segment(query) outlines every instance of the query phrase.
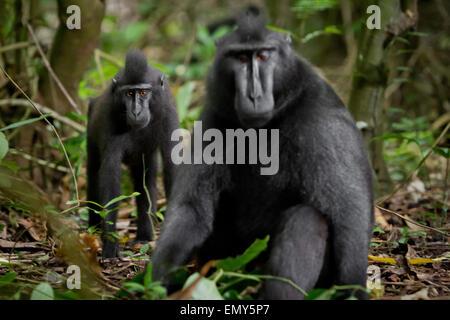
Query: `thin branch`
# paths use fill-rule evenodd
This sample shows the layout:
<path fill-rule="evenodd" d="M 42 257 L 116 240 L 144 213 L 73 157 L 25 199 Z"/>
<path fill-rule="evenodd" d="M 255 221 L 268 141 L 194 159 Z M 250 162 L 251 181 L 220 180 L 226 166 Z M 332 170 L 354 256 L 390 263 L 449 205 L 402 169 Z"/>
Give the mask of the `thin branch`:
<path fill-rule="evenodd" d="M 146 173 L 148 169 L 145 168 L 145 156 L 146 155 L 142 154 L 143 170 L 143 180 L 142 182 L 146 197 L 149 204 L 149 207 L 146 214 L 149 216 L 149 220 L 151 225 L 153 237 L 157 236 L 156 235 L 155 232 L 155 227 L 153 221 L 157 222 L 157 218 L 156 217 L 152 212 L 152 206 L 153 204 L 150 197 L 149 191 L 146 185 Z"/>
<path fill-rule="evenodd" d="M 31 45 L 31 43 L 24 41 L 22 42 L 18 42 L 10 45 L 4 46 L 0 48 L 0 53 L 9 51 L 16 50 L 23 48 L 25 48 Z"/>
<path fill-rule="evenodd" d="M 62 149 L 67 162 L 71 173 L 73 178 L 76 196 L 77 201 L 79 202 L 79 199 L 78 186 L 75 174 L 73 168 L 66 150 L 60 136 L 59 135 L 56 129 L 53 125 L 48 119 L 44 118 L 43 120 L 52 128 L 52 130 L 56 136 Z M 1 65 L 0 64 L 0 69 L 11 82 L 26 98 L 32 105 L 39 114 L 43 116 L 44 114 L 38 109 L 34 103 L 29 97 L 22 89 L 11 77 Z"/>
<path fill-rule="evenodd" d="M 7 151 L 12 154 L 21 156 L 26 159 L 37 163 L 44 166 L 60 171 L 66 173 L 70 173 L 70 170 L 66 167 L 62 167 L 64 166 L 57 165 L 47 160 L 44 160 L 33 156 L 19 150 L 12 148 L 11 148 Z"/>
<path fill-rule="evenodd" d="M 376 205 L 376 207 L 380 210 L 393 214 L 399 217 L 404 220 L 421 227 L 427 229 L 440 233 L 444 235 L 448 235 L 447 233 L 432 227 L 427 226 L 419 223 L 396 212 Z"/>
<path fill-rule="evenodd" d="M 67 125 L 80 132 L 83 132 L 87 129 L 82 125 L 68 118 L 61 115 L 55 111 L 49 108 L 50 107 L 43 106 L 35 102 L 31 103 L 31 102 L 25 99 L 2 99 L 0 102 L 0 106 L 8 105 L 15 106 L 32 107 L 36 108 L 43 114 L 48 114 L 52 117 Z"/>
<path fill-rule="evenodd" d="M 67 91 L 52 68 L 45 55 L 40 45 L 30 24 L 28 23 L 27 22 L 27 27 L 30 33 L 43 60 L 44 64 L 62 92 L 63 94 L 67 99 L 69 103 L 78 114 L 82 114 L 74 100 L 72 98 Z"/>
<path fill-rule="evenodd" d="M 107 88 L 106 87 L 104 75 L 101 62 L 99 52 L 98 54 L 98 50 L 95 50 L 94 53 L 94 58 L 96 65 L 97 69 L 99 73 L 102 86 L 103 89 Z"/>
<path fill-rule="evenodd" d="M 100 50 L 101 49 L 95 49 L 95 53 L 100 57 L 116 65 L 117 67 L 122 68 L 124 65 L 124 63 L 120 60 L 109 54 Z"/>

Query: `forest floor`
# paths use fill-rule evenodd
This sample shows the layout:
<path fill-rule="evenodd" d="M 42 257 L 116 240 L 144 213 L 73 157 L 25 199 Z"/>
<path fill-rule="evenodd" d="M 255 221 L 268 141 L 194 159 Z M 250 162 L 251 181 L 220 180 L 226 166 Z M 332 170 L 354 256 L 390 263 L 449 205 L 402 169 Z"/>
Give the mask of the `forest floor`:
<path fill-rule="evenodd" d="M 442 188 L 433 188 L 411 197 L 411 192 L 399 192 L 384 204 L 384 208 L 400 213 L 404 219 L 388 211 L 376 209 L 376 226 L 368 259 L 369 263 L 368 284 L 374 294 L 372 299 L 450 299 L 450 238 L 443 233 L 449 231 L 450 224 L 448 215 L 444 215 L 438 207 L 442 207 L 443 201 L 436 201 L 442 197 Z M 63 282 L 53 275 L 66 275 L 67 265 L 59 252 L 56 238 L 37 217 L 10 213 L 10 209 L 0 206 L 0 245 L 0 261 L 8 261 L 10 267 L 0 263 L 0 277 L 11 271 L 17 273 L 16 281 L 32 284 L 48 281 L 54 286 L 63 286 Z M 79 227 L 81 221 L 65 220 L 78 230 L 80 243 L 90 258 L 90 262 L 105 286 L 107 294 L 114 295 L 123 287 L 122 283 L 131 279 L 145 267 L 154 246 L 154 240 L 148 246 L 138 245 L 131 247 L 124 243 L 135 237 L 136 227 L 136 219 L 132 215 L 134 204 L 131 202 L 121 209 L 117 225 L 117 232 L 123 239 L 121 246 L 122 258 L 106 261 L 98 261 L 97 252 L 102 246 L 97 237 L 89 234 Z M 412 223 L 419 220 L 432 228 L 425 228 Z"/>

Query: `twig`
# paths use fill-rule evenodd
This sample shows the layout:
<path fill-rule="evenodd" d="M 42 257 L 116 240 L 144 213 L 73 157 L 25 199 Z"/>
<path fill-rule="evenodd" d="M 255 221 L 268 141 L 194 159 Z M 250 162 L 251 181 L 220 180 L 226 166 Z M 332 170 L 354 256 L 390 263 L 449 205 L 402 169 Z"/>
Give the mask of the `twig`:
<path fill-rule="evenodd" d="M 146 185 L 146 171 L 149 170 L 145 168 L 145 157 L 143 153 L 142 155 L 143 169 L 143 186 L 147 200 L 149 204 L 149 207 L 146 214 L 149 216 L 149 220 L 151 225 L 153 237 L 155 237 L 155 227 L 153 222 L 153 218 L 157 223 L 157 217 L 152 212 L 152 206 L 153 204 L 150 197 L 149 191 Z"/>
<path fill-rule="evenodd" d="M 104 75 L 102 68 L 102 66 L 100 58 L 99 52 L 100 51 L 96 50 L 94 52 L 94 58 L 96 65 L 97 69 L 99 73 L 102 86 L 103 89 L 107 88 L 106 87 Z"/>
<path fill-rule="evenodd" d="M 435 197 L 431 192 L 425 191 L 423 194 L 428 197 L 437 202 L 446 206 L 450 208 L 450 202 L 446 201 L 445 200 L 445 195 L 442 200 Z M 444 192 L 448 189 L 447 188 L 444 183 L 444 188 L 442 188 Z M 447 166 L 446 173 L 446 175 L 448 171 L 449 171 Z M 444 182 L 448 179 L 444 178 Z M 448 160 L 447 161 L 448 163 Z"/>
<path fill-rule="evenodd" d="M 193 281 L 190 285 L 185 288 L 175 292 L 166 298 L 166 300 L 189 300 L 192 296 L 193 293 L 195 289 L 198 285 L 201 279 L 205 277 L 211 267 L 216 266 L 214 265 L 218 262 L 215 260 L 210 260 L 202 267 L 199 275 L 198 278 Z"/>
<path fill-rule="evenodd" d="M 377 208 L 384 211 L 395 215 L 399 217 L 404 220 L 421 227 L 427 229 L 440 233 L 447 236 L 448 235 L 447 233 L 442 231 L 435 228 L 424 225 L 421 224 L 396 212 L 376 205 Z"/>
<path fill-rule="evenodd" d="M 61 115 L 55 111 L 49 108 L 50 107 L 43 106 L 35 102 L 31 103 L 31 102 L 25 99 L 2 99 L 0 102 L 0 106 L 9 105 L 16 106 L 33 107 L 38 110 L 42 114 L 48 114 L 52 117 L 80 132 L 83 132 L 87 129 L 82 125 L 68 118 Z"/>
<path fill-rule="evenodd" d="M 44 118 L 43 120 L 52 128 L 52 130 L 56 136 L 62 149 L 67 162 L 71 173 L 73 178 L 76 196 L 79 205 L 79 199 L 78 186 L 75 174 L 73 168 L 66 150 L 60 136 L 59 135 L 56 129 L 53 125 L 48 119 Z M 0 64 L 0 68 L 2 71 L 11 82 L 26 98 L 32 105 L 39 114 L 43 116 L 44 114 L 37 108 L 35 104 L 29 97 L 22 89 L 11 77 L 1 65 Z"/>
<path fill-rule="evenodd" d="M 120 60 L 109 54 L 98 49 L 95 49 L 95 54 L 98 54 L 98 56 L 116 65 L 117 67 L 122 68 L 124 65 L 124 63 Z"/>
<path fill-rule="evenodd" d="M 27 22 L 27 27 L 30 33 L 43 60 L 44 64 L 62 92 L 67 99 L 69 103 L 78 114 L 82 114 L 74 100 L 72 98 L 67 91 L 52 68 L 45 55 L 40 45 L 30 24 L 28 23 Z"/>
<path fill-rule="evenodd" d="M 259 282 L 261 278 L 262 279 L 276 280 L 287 283 L 288 284 L 293 287 L 304 295 L 306 296 L 308 293 L 303 289 L 296 284 L 291 280 L 287 278 L 269 275 L 259 275 L 243 274 L 235 272 L 230 272 L 226 271 L 228 272 L 223 272 L 222 275 L 233 277 L 238 277 L 256 281 Z"/>
<path fill-rule="evenodd" d="M 66 173 L 70 173 L 70 170 L 66 167 L 60 166 L 50 162 L 50 161 L 37 158 L 26 153 L 13 148 L 10 148 L 8 152 L 12 154 L 18 155 L 28 160 L 33 161 L 41 165 L 60 171 Z"/>
<path fill-rule="evenodd" d="M 2 47 L 1 49 L 0 47 L 0 53 L 3 52 L 9 51 L 16 50 L 27 47 L 31 45 L 31 43 L 27 42 L 18 42 L 16 43 Z"/>
<path fill-rule="evenodd" d="M 16 136 L 17 135 L 21 128 L 20 127 L 16 127 L 8 136 L 7 138 L 9 142 L 14 136 Z M 18 121 L 20 122 L 24 121 L 29 118 L 30 112 L 31 114 L 31 109 L 29 108 L 27 108 L 24 113 L 20 120 Z"/>

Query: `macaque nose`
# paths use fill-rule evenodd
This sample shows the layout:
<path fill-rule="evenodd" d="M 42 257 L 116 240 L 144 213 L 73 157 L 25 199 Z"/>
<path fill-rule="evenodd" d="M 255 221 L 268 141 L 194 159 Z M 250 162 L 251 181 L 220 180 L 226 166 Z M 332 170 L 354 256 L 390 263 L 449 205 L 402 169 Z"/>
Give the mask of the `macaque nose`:
<path fill-rule="evenodd" d="M 142 112 L 142 108 L 138 105 L 136 105 L 135 108 L 134 107 L 131 111 L 134 117 L 135 115 L 136 119 L 141 113 Z"/>
<path fill-rule="evenodd" d="M 250 83 L 248 98 L 253 102 L 261 96 L 262 96 L 262 89 L 258 66 L 257 66 L 256 62 L 253 62 L 252 69 L 250 75 L 249 83 Z"/>

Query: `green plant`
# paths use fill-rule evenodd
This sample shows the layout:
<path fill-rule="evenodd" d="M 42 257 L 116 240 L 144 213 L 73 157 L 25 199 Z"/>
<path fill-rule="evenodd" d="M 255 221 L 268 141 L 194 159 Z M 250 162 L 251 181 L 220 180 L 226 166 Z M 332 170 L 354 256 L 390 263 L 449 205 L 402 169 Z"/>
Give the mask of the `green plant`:
<path fill-rule="evenodd" d="M 191 104 L 193 95 L 196 85 L 195 81 L 188 81 L 179 88 L 175 97 L 177 105 L 178 113 L 179 118 L 181 126 L 182 127 L 189 130 L 193 128 L 193 123 L 198 117 L 202 109 L 203 108 L 198 106 L 193 108 L 189 108 Z"/>
<path fill-rule="evenodd" d="M 292 9 L 293 11 L 297 13 L 300 18 L 306 18 L 311 15 L 318 13 L 318 12 L 330 9 L 336 6 L 338 1 L 334 0 L 297 0 L 294 5 Z"/>
<path fill-rule="evenodd" d="M 241 254 L 235 257 L 230 257 L 212 263 L 214 271 L 209 276 L 203 277 L 198 281 L 190 295 L 191 299 L 240 300 L 253 298 L 245 292 L 248 287 L 258 286 L 263 280 L 268 279 L 282 281 L 292 286 L 304 294 L 306 298 L 311 300 L 324 299 L 334 299 L 342 295 L 344 290 L 350 290 L 354 293 L 358 290 L 366 290 L 359 286 L 334 286 L 328 289 L 315 289 L 307 293 L 289 279 L 269 275 L 261 274 L 261 270 L 248 271 L 245 267 L 267 249 L 269 235 L 263 239 L 258 239 L 247 249 Z M 151 270 L 152 266 L 150 262 L 148 269 L 144 272 L 138 274 L 130 281 L 123 283 L 123 289 L 116 295 L 119 297 L 138 297 L 151 300 L 165 298 L 166 292 L 159 282 L 152 282 L 151 277 Z M 176 283 L 183 283 L 183 289 L 186 289 L 201 276 L 198 272 L 188 275 L 185 268 L 179 268 L 173 274 Z M 349 299 L 355 299 L 352 294 Z"/>
<path fill-rule="evenodd" d="M 429 131 L 429 123 L 425 117 L 420 117 L 413 119 L 402 117 L 399 122 L 395 122 L 391 125 L 394 132 L 387 133 L 373 139 L 375 140 L 379 139 L 384 140 L 384 158 L 388 166 L 391 178 L 396 181 L 401 181 L 418 166 L 422 159 L 430 149 L 435 141 L 433 132 Z M 427 176 L 428 173 L 425 167 L 419 168 L 419 175 Z M 445 147 L 444 150 L 438 150 L 446 154 Z"/>

